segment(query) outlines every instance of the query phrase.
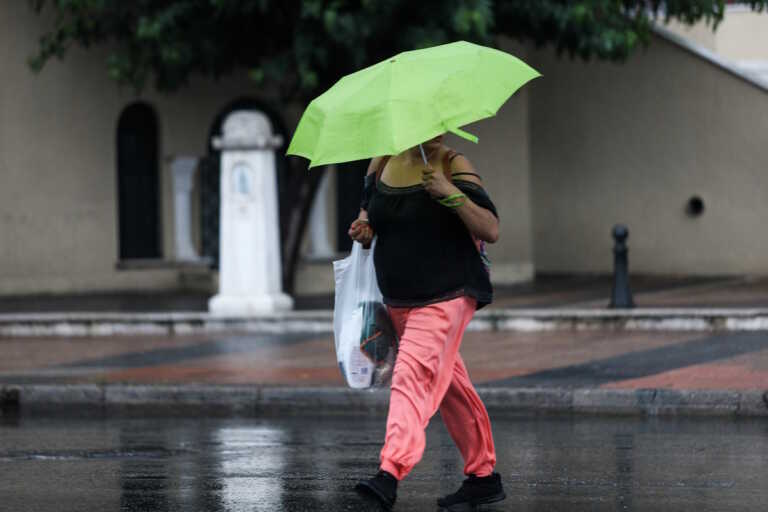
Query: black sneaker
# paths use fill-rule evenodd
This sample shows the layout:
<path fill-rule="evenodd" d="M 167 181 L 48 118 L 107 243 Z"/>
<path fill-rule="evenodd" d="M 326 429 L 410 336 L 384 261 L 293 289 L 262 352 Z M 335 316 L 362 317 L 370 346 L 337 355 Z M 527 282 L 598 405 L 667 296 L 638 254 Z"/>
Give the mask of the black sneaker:
<path fill-rule="evenodd" d="M 398 482 L 396 478 L 386 471 L 380 470 L 374 477 L 368 480 L 361 481 L 355 486 L 355 490 L 362 495 L 366 497 L 372 497 L 378 500 L 386 510 L 391 510 L 396 500 L 396 494 Z"/>
<path fill-rule="evenodd" d="M 494 503 L 504 500 L 506 496 L 501 483 L 501 478 L 498 473 L 494 473 L 486 477 L 478 477 L 471 475 L 464 481 L 458 491 L 437 500 L 437 505 L 450 512 L 473 511 L 478 505 Z"/>

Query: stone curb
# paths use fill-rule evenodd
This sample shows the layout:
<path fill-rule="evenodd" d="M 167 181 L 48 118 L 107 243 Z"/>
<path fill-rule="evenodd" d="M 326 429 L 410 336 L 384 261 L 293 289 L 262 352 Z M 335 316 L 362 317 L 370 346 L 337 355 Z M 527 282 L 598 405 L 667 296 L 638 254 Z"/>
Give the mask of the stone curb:
<path fill-rule="evenodd" d="M 326 310 L 311 311 L 293 311 L 253 317 L 224 317 L 201 312 L 139 313 L 50 313 L 0 314 L 0 337 L 56 336 L 175 335 L 226 332 L 240 332 L 260 334 L 308 333 L 331 334 L 333 325 L 333 312 Z M 478 312 L 468 328 L 474 331 L 540 331 L 565 329 L 598 330 L 732 331 L 768 330 L 768 309 L 701 309 L 697 308 L 665 309 L 638 308 L 627 310 L 599 309 L 488 309 Z"/>
<path fill-rule="evenodd" d="M 346 388 L 305 388 L 269 387 L 253 385 L 159 385 L 85 384 L 79 385 L 57 384 L 35 385 L 23 384 L 15 385 L 10 384 L 0 387 L 0 415 L 18 413 L 68 413 L 137 411 L 172 414 L 181 410 L 196 413 L 219 413 L 240 415 L 279 414 L 329 414 L 386 413 L 388 396 L 385 390 L 363 391 Z M 723 390 L 619 389 L 586 388 L 582 389 L 543 388 L 482 388 L 477 389 L 490 413 L 512 413 L 516 412 L 639 415 L 768 416 L 768 391 L 754 390 L 737 391 Z"/>

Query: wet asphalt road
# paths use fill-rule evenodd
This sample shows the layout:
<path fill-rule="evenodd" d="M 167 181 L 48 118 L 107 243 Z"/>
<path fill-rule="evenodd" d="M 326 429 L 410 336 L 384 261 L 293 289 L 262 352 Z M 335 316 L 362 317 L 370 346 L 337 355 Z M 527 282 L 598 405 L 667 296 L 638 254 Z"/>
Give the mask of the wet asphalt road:
<path fill-rule="evenodd" d="M 351 489 L 358 478 L 374 473 L 385 419 L 356 417 L 236 419 L 166 418 L 81 418 L 0 418 L 0 511 L 73 511 L 265 511 L 355 511 L 378 510 L 364 505 Z M 509 498 L 483 511 L 756 511 L 768 509 L 768 423 L 765 419 L 544 417 L 519 416 L 493 419 L 499 463 Z M 462 480 L 462 461 L 438 418 L 431 423 L 424 460 L 401 486 L 395 511 L 436 511 L 435 496 L 452 491 Z"/>

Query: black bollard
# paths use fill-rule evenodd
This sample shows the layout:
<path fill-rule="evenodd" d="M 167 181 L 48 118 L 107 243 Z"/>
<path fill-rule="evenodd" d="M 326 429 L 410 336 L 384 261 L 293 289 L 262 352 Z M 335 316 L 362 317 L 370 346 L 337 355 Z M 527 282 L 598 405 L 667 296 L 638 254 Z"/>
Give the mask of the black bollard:
<path fill-rule="evenodd" d="M 613 227 L 612 235 L 615 241 L 614 251 L 614 275 L 612 296 L 609 308 L 632 308 L 635 306 L 630 289 L 629 283 L 628 264 L 628 249 L 626 243 L 628 236 L 628 227 L 618 224 Z"/>

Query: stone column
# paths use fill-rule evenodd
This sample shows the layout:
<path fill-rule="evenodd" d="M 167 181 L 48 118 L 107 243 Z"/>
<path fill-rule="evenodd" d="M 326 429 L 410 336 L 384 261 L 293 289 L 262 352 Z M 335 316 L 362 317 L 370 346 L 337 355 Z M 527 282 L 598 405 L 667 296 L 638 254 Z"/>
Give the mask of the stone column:
<path fill-rule="evenodd" d="M 274 151 L 283 144 L 282 138 L 273 134 L 269 119 L 259 111 L 238 111 L 229 115 L 223 125 L 223 136 L 214 138 L 213 146 L 221 151 L 220 284 L 220 293 L 210 300 L 209 308 L 212 313 L 222 315 L 250 316 L 293 308 L 293 300 L 282 291 L 279 227 L 275 157 Z"/>
<path fill-rule="evenodd" d="M 200 256 L 192 241 L 192 192 L 194 184 L 194 176 L 197 168 L 198 158 L 185 156 L 174 157 L 171 163 L 174 195 L 174 225 L 175 257 L 176 261 L 200 261 Z"/>
<path fill-rule="evenodd" d="M 331 236 L 328 219 L 328 210 L 330 206 L 328 200 L 330 177 L 331 169 L 327 169 L 321 179 L 321 182 L 314 199 L 314 203 L 311 209 L 309 223 L 310 245 L 310 252 L 309 256 L 313 258 L 330 258 L 334 256 L 336 252 L 331 244 Z"/>

